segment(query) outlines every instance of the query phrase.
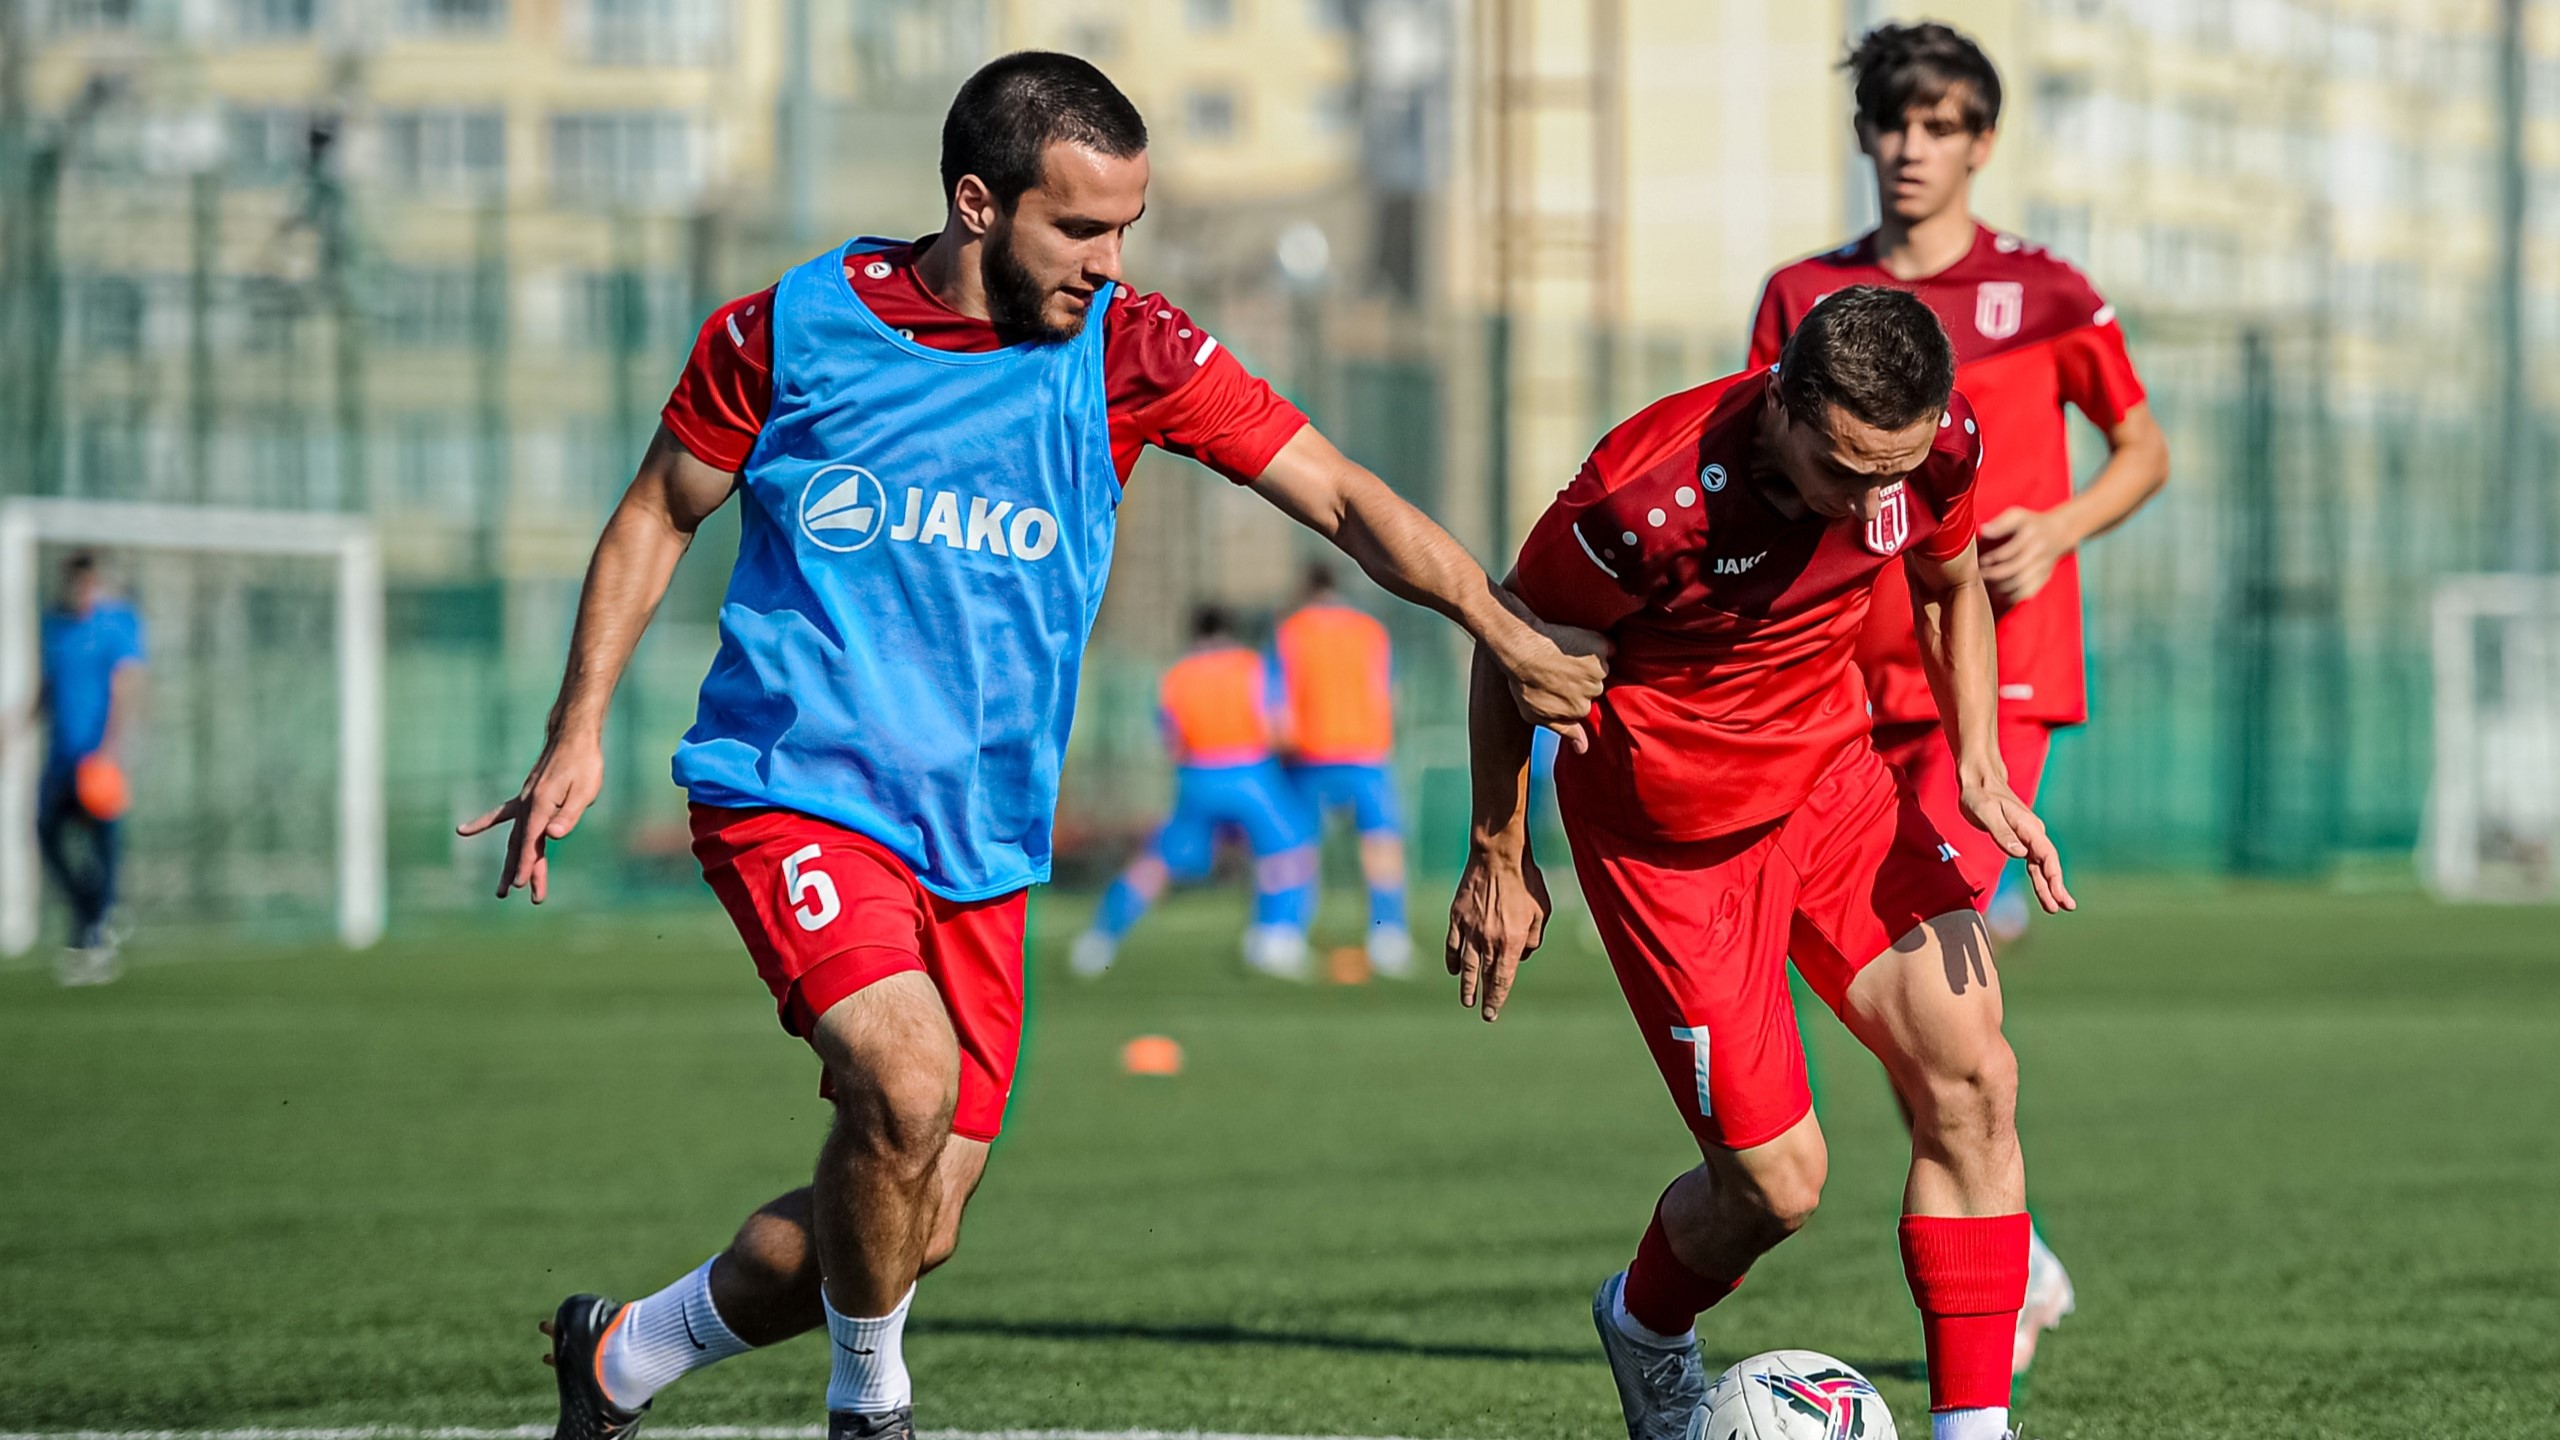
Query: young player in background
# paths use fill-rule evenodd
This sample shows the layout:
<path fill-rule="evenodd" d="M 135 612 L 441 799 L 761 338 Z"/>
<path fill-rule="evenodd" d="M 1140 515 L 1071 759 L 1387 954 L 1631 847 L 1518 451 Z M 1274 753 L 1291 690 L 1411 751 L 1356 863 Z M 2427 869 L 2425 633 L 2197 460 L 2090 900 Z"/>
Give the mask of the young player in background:
<path fill-rule="evenodd" d="M 1137 111 L 1099 70 L 1071 56 L 1026 51 L 990 62 L 961 86 L 942 131 L 943 229 L 913 243 L 859 240 L 792 268 L 777 286 L 715 310 L 591 562 L 543 753 L 516 797 L 460 828 L 468 835 L 510 825 L 499 893 L 548 894 L 547 846 L 568 836 L 602 789 L 611 694 L 698 526 L 735 494 L 742 505 L 740 543 L 697 716 L 674 761 L 692 802 L 696 853 L 792 1033 L 816 1050 L 834 1115 L 814 1179 L 755 1210 L 727 1249 L 641 1301 L 572 1295 L 545 1324 L 560 1391 L 559 1440 L 627 1438 L 658 1391 L 689 1371 L 823 1326 L 834 1342 L 827 1406 L 831 1440 L 909 1440 L 915 1427 L 901 1337 L 917 1277 L 947 1259 L 1005 1111 L 1021 1039 L 1025 895 L 1049 876 L 1059 769 L 1127 475 L 1146 444 L 1196 456 L 1332 541 L 1390 592 L 1443 612 L 1503 659 L 1527 715 L 1574 731 L 1601 683 L 1600 641 L 1543 629 L 1492 583 L 1451 537 L 1326 441 L 1169 302 L 1123 285 L 1122 244 L 1147 203 L 1147 131 Z"/>
<path fill-rule="evenodd" d="M 94 553 L 73 551 L 63 564 L 58 606 L 43 615 L 40 628 L 40 684 L 35 717 L 47 730 L 45 760 L 38 787 L 36 822 L 39 853 L 63 891 L 71 913 L 71 933 L 55 974 L 65 987 L 112 983 L 120 973 L 119 942 L 109 921 L 118 892 L 120 820 L 125 808 L 124 758 L 145 678 L 144 626 L 131 605 L 108 592 Z"/>
<path fill-rule="evenodd" d="M 1392 767 L 1393 721 L 1392 650 L 1385 625 L 1341 599 L 1328 566 L 1310 566 L 1299 607 L 1279 624 L 1275 642 L 1289 712 L 1290 775 L 1319 823 L 1328 813 L 1347 812 L 1355 828 L 1368 897 L 1367 955 L 1375 972 L 1397 979 L 1410 976 L 1413 948 L 1405 906 L 1405 851 Z"/>
<path fill-rule="evenodd" d="M 2077 547 L 2122 523 L 2156 493 L 2168 476 L 2167 444 L 2147 405 L 2112 310 L 2075 267 L 2037 246 L 1979 223 L 1971 209 L 1972 177 L 1992 156 L 2002 100 L 1998 73 L 1971 39 L 1942 24 L 1886 25 L 1866 34 L 1845 63 L 1854 80 L 1857 140 L 1874 165 L 1881 221 L 1874 233 L 1777 271 L 1765 287 L 1750 345 L 1754 367 L 1770 365 L 1819 298 L 1850 285 L 1887 285 L 1914 293 L 1935 311 L 1955 345 L 1958 386 L 1980 417 L 1986 443 L 1977 486 L 1982 572 L 1998 616 L 1999 746 L 2017 795 L 2034 804 L 2054 731 L 2087 719 Z M 1932 820 L 1959 845 L 1968 878 L 1982 887 L 1996 935 L 2014 939 L 2029 914 L 2014 870 L 1992 846 L 1965 846 L 1956 769 L 1913 637 L 1908 591 L 1897 563 L 1880 574 L 1859 657 L 1874 710 L 1877 748 L 1909 779 Z M 2012 1362 L 2023 1373 L 2039 1340 L 2076 1303 L 2068 1275 L 2038 1234 Z M 2075 406 L 2104 432 L 2111 456 L 2090 485 L 2074 493 L 2063 406 Z"/>
<path fill-rule="evenodd" d="M 1589 718 L 1590 749 L 1558 757 L 1557 793 L 1585 898 L 1646 1043 L 1704 1159 L 1666 1190 L 1629 1268 L 1599 1287 L 1593 1317 L 1618 1385 L 1631 1440 L 1682 1440 L 1708 1386 L 1693 1323 L 1814 1210 L 1828 1166 L 1789 997 L 1788 960 L 1881 1062 L 1914 1120 L 1901 1238 L 1906 1274 L 1923 1319 L 1935 1440 L 1997 1440 L 2007 1429 L 2010 1342 L 2028 1271 L 2023 1161 L 2014 1129 L 2016 1062 L 2001 1032 L 2001 987 L 1960 851 L 1991 847 L 2027 861 L 2039 897 L 2053 909 L 2071 905 L 2043 826 L 2006 783 L 1997 744 L 1992 608 L 1977 569 L 1971 504 L 1980 440 L 1941 327 L 1928 309 L 1899 291 L 1853 286 L 1818 304 L 1785 347 L 1784 362 L 1666 398 L 1613 430 L 1531 533 L 1511 584 L 1540 613 L 1608 633 L 1616 644 L 1609 685 Z M 1468 864 L 1455 897 L 1447 958 L 1465 1000 L 1496 1018 L 1521 958 L 1540 942 L 1550 909 L 1524 825 L 1530 733 L 1502 710 L 1501 687 L 1481 664 L 1469 703 L 1475 806 Z M 1903 555 L 1921 650 L 1960 767 L 1962 830 L 1943 832 L 1874 749 L 1853 657 L 1878 570 Z"/>
<path fill-rule="evenodd" d="M 1160 723 L 1177 771 L 1171 813 L 1140 855 L 1105 893 L 1090 929 L 1078 937 L 1070 953 L 1073 973 L 1092 978 L 1108 970 L 1124 937 L 1173 880 L 1196 882 L 1210 876 L 1220 833 L 1241 833 L 1253 857 L 1254 912 L 1242 945 L 1247 966 L 1276 978 L 1304 979 L 1307 972 L 1307 931 L 1315 907 L 1317 852 L 1314 818 L 1276 758 L 1286 709 L 1271 659 L 1241 642 L 1223 609 L 1204 605 L 1195 614 L 1191 652 L 1168 668 L 1159 686 Z"/>

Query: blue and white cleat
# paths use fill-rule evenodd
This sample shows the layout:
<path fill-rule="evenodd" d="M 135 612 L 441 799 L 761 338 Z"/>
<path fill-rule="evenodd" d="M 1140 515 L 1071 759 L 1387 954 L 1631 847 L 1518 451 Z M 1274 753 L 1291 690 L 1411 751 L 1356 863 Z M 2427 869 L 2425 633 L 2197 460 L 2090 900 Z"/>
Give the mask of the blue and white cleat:
<path fill-rule="evenodd" d="M 1680 1347 L 1666 1348 L 1647 1345 L 1625 1335 L 1614 1318 L 1626 1277 L 1623 1271 L 1605 1280 L 1593 1299 L 1593 1320 L 1616 1384 L 1630 1440 L 1686 1440 L 1694 1420 L 1705 1403 L 1709 1380 L 1695 1339 Z"/>

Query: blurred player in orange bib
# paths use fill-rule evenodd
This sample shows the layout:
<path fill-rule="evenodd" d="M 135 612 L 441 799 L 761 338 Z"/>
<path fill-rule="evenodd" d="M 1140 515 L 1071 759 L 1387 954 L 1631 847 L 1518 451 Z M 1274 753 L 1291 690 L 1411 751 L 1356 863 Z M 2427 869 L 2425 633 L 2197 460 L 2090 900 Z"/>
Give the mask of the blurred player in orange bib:
<path fill-rule="evenodd" d="M 1111 968 L 1120 941 L 1174 880 L 1197 881 L 1209 877 L 1221 833 L 1240 834 L 1252 853 L 1256 904 L 1242 947 L 1248 967 L 1282 978 L 1303 979 L 1307 969 L 1307 930 L 1314 906 L 1317 856 L 1312 818 L 1278 764 L 1279 688 L 1269 657 L 1241 643 L 1223 609 L 1205 605 L 1195 615 L 1192 651 L 1168 669 L 1160 684 L 1160 719 L 1177 771 L 1173 811 L 1141 854 L 1106 892 L 1091 928 L 1078 938 L 1070 955 L 1074 973 L 1092 978 Z"/>
<path fill-rule="evenodd" d="M 1281 622 L 1275 641 L 1290 720 L 1291 777 L 1314 815 L 1347 812 L 1355 826 L 1369 902 L 1367 954 L 1375 972 L 1398 979 L 1411 975 L 1412 942 L 1406 914 L 1404 842 L 1392 768 L 1393 730 L 1392 651 L 1385 625 L 1343 600 L 1327 567 L 1310 567 L 1300 607 Z"/>
<path fill-rule="evenodd" d="M 1901 1238 L 1906 1275 L 1923 1319 L 1935 1440 L 1995 1440 L 2006 1432 L 2012 1333 L 2028 1279 L 2023 1160 L 2014 1129 L 2016 1062 L 2001 1032 L 2001 985 L 1962 855 L 1989 848 L 2023 859 L 2049 908 L 2071 904 L 2044 828 L 2007 782 L 1998 747 L 1993 613 L 1974 549 L 1979 420 L 1953 385 L 1955 358 L 1935 315 L 1905 292 L 1852 286 L 1816 304 L 1786 345 L 1782 363 L 1668 397 L 1613 430 L 1529 535 L 1511 584 L 1538 614 L 1606 633 L 1615 645 L 1610 681 L 1587 721 L 1588 749 L 1559 755 L 1555 779 L 1576 873 L 1638 1027 L 1704 1161 L 1667 1188 L 1628 1269 L 1600 1285 L 1593 1318 L 1616 1378 L 1631 1440 L 1683 1440 L 1707 1392 L 1694 1321 L 1814 1211 L 1827 1169 L 1787 981 L 1788 961 L 1882 1063 L 1914 1121 Z M 1446 957 L 1466 1000 L 1498 1015 L 1520 959 L 1541 940 L 1549 907 L 1524 824 L 1530 737 L 1481 663 L 1469 704 L 1476 809 Z M 1924 666 L 1958 759 L 1960 819 L 1941 825 L 1875 751 L 1855 654 L 1878 572 L 1902 557 Z"/>
<path fill-rule="evenodd" d="M 2039 246 L 1979 224 L 1971 210 L 1971 179 L 1992 155 L 2002 95 L 1997 70 L 1972 40 L 1942 24 L 1884 25 L 1866 34 L 1845 64 L 1854 79 L 1858 141 L 1875 166 L 1881 221 L 1874 233 L 1777 271 L 1766 286 L 1751 339 L 1752 364 L 1767 366 L 1821 296 L 1854 284 L 1887 285 L 1914 293 L 1937 314 L 1956 348 L 1958 384 L 1979 415 L 1987 444 L 1977 485 L 1983 572 L 1998 619 L 2000 749 L 2017 795 L 2034 804 L 2054 731 L 2087 719 L 2077 547 L 2122 523 L 2156 493 L 2168 476 L 2167 444 L 2146 403 L 2113 311 L 2075 267 Z M 1880 574 L 1858 658 L 1874 708 L 1876 746 L 1911 783 L 1932 820 L 1951 834 L 1962 828 L 1956 767 L 1912 635 L 1908 589 L 1897 563 Z M 2024 1372 L 2040 1335 L 2074 1306 L 2069 1276 L 2037 1236 L 2029 1297 L 2016 1337 L 2014 1366 Z M 2015 871 L 1994 848 L 1975 845 L 1959 861 L 1982 893 L 1996 936 L 2015 939 L 2029 915 Z M 2063 409 L 2073 405 L 2105 433 L 2111 457 L 2089 486 L 2074 493 Z"/>

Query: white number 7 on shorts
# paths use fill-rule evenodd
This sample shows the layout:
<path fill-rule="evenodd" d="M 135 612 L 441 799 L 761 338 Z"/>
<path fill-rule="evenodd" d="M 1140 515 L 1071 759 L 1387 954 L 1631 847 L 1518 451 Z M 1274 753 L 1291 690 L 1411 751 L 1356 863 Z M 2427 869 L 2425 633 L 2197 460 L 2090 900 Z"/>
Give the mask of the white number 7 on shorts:
<path fill-rule="evenodd" d="M 1675 1026 L 1670 1029 L 1675 1040 L 1692 1045 L 1695 1059 L 1695 1074 L 1699 1113 L 1703 1117 L 1711 1118 L 1714 1114 L 1709 1084 L 1711 1047 L 1709 1035 L 1705 1027 L 1689 1027 Z"/>
<path fill-rule="evenodd" d="M 803 865 L 816 859 L 822 853 L 819 844 L 809 844 L 785 858 L 782 869 L 788 901 L 801 928 L 808 931 L 819 930 L 842 912 L 838 893 L 830 877 L 818 870 L 802 870 Z"/>

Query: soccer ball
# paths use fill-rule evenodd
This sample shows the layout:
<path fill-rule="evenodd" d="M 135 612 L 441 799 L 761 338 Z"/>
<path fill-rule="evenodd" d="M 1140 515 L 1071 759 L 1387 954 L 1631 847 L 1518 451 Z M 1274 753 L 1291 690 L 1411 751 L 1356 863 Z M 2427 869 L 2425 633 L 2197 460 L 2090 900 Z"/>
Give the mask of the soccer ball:
<path fill-rule="evenodd" d="M 1817 1352 L 1783 1349 L 1754 1356 L 1728 1369 L 1713 1385 L 1691 1425 L 1687 1440 L 1897 1440 L 1896 1428 L 1886 1404 L 1870 1382 L 1845 1362 Z"/>

